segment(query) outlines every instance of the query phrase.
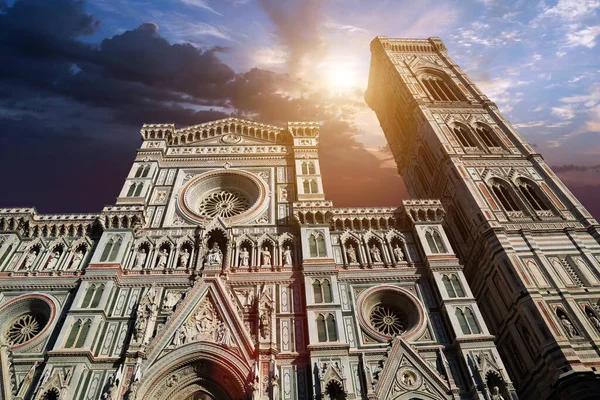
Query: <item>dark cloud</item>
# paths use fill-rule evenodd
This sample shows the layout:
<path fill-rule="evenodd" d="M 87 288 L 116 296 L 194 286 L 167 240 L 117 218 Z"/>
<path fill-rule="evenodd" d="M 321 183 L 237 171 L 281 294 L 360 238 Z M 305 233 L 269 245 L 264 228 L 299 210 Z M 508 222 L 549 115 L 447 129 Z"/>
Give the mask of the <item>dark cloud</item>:
<path fill-rule="evenodd" d="M 594 169 L 597 173 L 599 169 L 600 171 L 600 165 L 595 165 L 587 166 L 570 164 L 567 164 L 563 165 L 556 165 L 551 167 L 554 172 L 557 173 L 574 172 L 572 171 L 579 172 L 594 171 Z"/>
<path fill-rule="evenodd" d="M 323 42 L 319 30 L 324 24 L 325 20 L 325 15 L 322 8 L 324 3 L 319 0 L 261 0 L 260 4 L 274 25 L 275 29 L 274 33 L 286 49 L 288 53 L 288 64 L 290 71 L 293 75 L 297 75 L 301 74 L 303 62 L 308 55 L 316 53 L 322 50 Z"/>
<path fill-rule="evenodd" d="M 85 12 L 82 1 L 19 0 L 0 17 L 0 107 L 0 124 L 7 133 L 0 140 L 0 167 L 4 170 L 19 168 L 19 173 L 4 179 L 9 193 L 0 199 L 2 205 L 36 205 L 41 212 L 92 211 L 114 202 L 139 144 L 138 132 L 142 123 L 173 123 L 185 126 L 234 115 L 282 125 L 289 121 L 316 120 L 322 123 L 320 152 L 327 196 L 340 205 L 397 205 L 405 194 L 401 180 L 392 169 L 381 169 L 381 162 L 356 140 L 357 130 L 349 121 L 354 111 L 366 107 L 361 95 L 333 98 L 323 93 L 311 92 L 304 83 L 293 76 L 255 68 L 237 74 L 219 58 L 222 48 L 201 49 L 189 44 L 172 44 L 160 35 L 156 24 L 147 23 L 94 45 L 82 42 L 79 37 L 95 32 L 100 23 Z M 281 14 L 275 2 L 264 2 L 281 32 L 290 51 L 298 61 L 308 53 L 307 43 L 316 37 L 317 27 L 312 21 L 320 7 L 317 1 L 309 1 L 304 4 L 296 3 L 297 18 Z M 294 97 L 288 93 L 304 93 Z M 286 20 L 291 26 L 282 26 Z"/>

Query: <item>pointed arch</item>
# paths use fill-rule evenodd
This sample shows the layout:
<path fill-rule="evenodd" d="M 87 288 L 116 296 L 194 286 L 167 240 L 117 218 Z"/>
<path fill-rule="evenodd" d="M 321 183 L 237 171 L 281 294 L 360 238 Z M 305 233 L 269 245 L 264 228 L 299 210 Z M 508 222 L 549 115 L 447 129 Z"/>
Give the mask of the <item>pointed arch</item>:
<path fill-rule="evenodd" d="M 136 188 L 134 195 L 134 197 L 139 197 L 141 194 L 142 190 L 144 186 L 143 182 L 139 182 Z"/>
<path fill-rule="evenodd" d="M 119 236 L 117 239 L 115 239 L 114 243 L 110 252 L 110 257 L 109 255 L 108 261 L 115 261 L 119 252 L 122 242 L 122 237 Z"/>
<path fill-rule="evenodd" d="M 509 212 L 520 211 L 521 210 L 515 199 L 513 192 L 505 181 L 495 178 L 494 178 L 489 181 L 488 185 L 490 186 L 492 191 L 504 209 Z"/>
<path fill-rule="evenodd" d="M 458 140 L 463 147 L 474 148 L 478 147 L 476 142 L 473 136 L 473 132 L 468 126 L 458 123 L 453 123 L 451 126 L 452 131 L 455 135 Z"/>
<path fill-rule="evenodd" d="M 81 329 L 82 323 L 82 322 L 79 318 L 72 326 L 68 337 L 65 343 L 65 348 L 72 348 L 74 345 Z"/>
<path fill-rule="evenodd" d="M 436 230 L 434 230 L 433 235 L 433 240 L 434 240 L 439 253 L 447 253 L 447 250 L 443 240 L 440 233 Z"/>
<path fill-rule="evenodd" d="M 336 322 L 335 318 L 333 314 L 328 314 L 327 318 L 326 319 L 326 324 L 328 341 L 332 342 L 333 341 L 337 341 L 338 339 L 337 331 Z"/>
<path fill-rule="evenodd" d="M 491 147 L 496 148 L 501 146 L 496 136 L 492 130 L 488 125 L 481 123 L 477 123 L 474 128 L 475 131 L 481 140 L 487 147 Z"/>
<path fill-rule="evenodd" d="M 456 274 L 452 274 L 451 278 L 450 279 L 452 285 L 457 297 L 464 297 L 464 292 L 462 286 L 458 277 Z"/>
<path fill-rule="evenodd" d="M 468 323 L 463 310 L 459 308 L 455 308 L 455 315 L 459 323 L 462 333 L 466 335 L 471 334 L 471 331 Z"/>
<path fill-rule="evenodd" d="M 322 288 L 321 282 L 317 279 L 315 279 L 312 284 L 313 290 L 313 294 L 314 302 L 317 303 L 323 303 Z"/>
<path fill-rule="evenodd" d="M 130 184 L 128 191 L 126 195 L 126 197 L 132 197 L 134 195 L 137 184 L 138 183 L 134 182 Z"/>
<path fill-rule="evenodd" d="M 317 331 L 318 341 L 321 342 L 326 342 L 327 340 L 327 332 L 325 318 L 322 314 L 318 314 L 316 318 Z"/>
<path fill-rule="evenodd" d="M 104 292 L 105 287 L 104 285 L 100 285 L 96 290 L 91 304 L 91 308 L 95 308 L 98 307 L 99 304 L 101 299 Z"/>
<path fill-rule="evenodd" d="M 310 189 L 311 191 L 310 181 L 308 179 L 304 179 L 306 180 L 303 180 L 303 190 L 305 194 L 309 194 L 311 193 Z"/>
<path fill-rule="evenodd" d="M 429 248 L 432 254 L 433 253 L 434 254 L 439 253 L 437 246 L 433 238 L 432 232 L 428 231 L 425 233 L 425 237 Z"/>
<path fill-rule="evenodd" d="M 481 333 L 481 331 L 478 324 L 473 312 L 471 308 L 467 307 L 464 313 L 470 330 L 472 334 L 477 334 Z"/>
<path fill-rule="evenodd" d="M 108 260 L 110 254 L 111 254 L 113 246 L 114 246 L 113 240 L 114 239 L 110 238 L 109 239 L 105 245 L 105 246 L 100 258 L 100 262 L 104 262 Z"/>
<path fill-rule="evenodd" d="M 322 296 L 324 304 L 325 303 L 331 303 L 332 301 L 332 296 L 331 285 L 328 279 L 324 279 L 321 285 L 322 289 L 323 296 Z"/>
<path fill-rule="evenodd" d="M 457 295 L 455 291 L 452 283 L 447 275 L 443 275 L 442 280 L 447 293 L 450 298 L 454 298 L 458 296 Z"/>
<path fill-rule="evenodd" d="M 544 198 L 536 184 L 523 178 L 519 178 L 516 182 L 516 185 L 520 192 L 527 201 L 532 208 L 536 211 L 549 211 L 550 209 L 547 202 Z"/>
<path fill-rule="evenodd" d="M 83 299 L 81 304 L 81 308 L 87 308 L 90 304 L 94 295 L 96 288 L 95 284 L 89 284 L 86 290 L 85 295 Z"/>
<path fill-rule="evenodd" d="M 311 179 L 310 182 L 310 193 L 318 193 L 319 191 L 317 181 L 313 179 Z"/>
<path fill-rule="evenodd" d="M 85 323 L 83 325 L 78 335 L 75 345 L 76 348 L 82 348 L 84 345 L 87 338 L 88 333 L 91 327 L 92 322 L 91 319 L 87 319 Z"/>

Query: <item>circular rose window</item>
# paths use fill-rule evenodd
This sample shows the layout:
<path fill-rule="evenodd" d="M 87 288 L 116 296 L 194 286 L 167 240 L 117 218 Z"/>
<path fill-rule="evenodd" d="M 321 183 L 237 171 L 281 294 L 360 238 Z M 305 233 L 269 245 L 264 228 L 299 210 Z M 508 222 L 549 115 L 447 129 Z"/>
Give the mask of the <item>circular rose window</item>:
<path fill-rule="evenodd" d="M 417 299 L 413 295 L 402 289 L 392 286 L 379 286 L 363 292 L 359 298 L 360 316 L 361 323 L 365 329 L 375 337 L 381 339 L 388 340 L 393 337 L 406 334 L 411 333 L 423 326 L 423 314 Z"/>
<path fill-rule="evenodd" d="M 21 345 L 26 343 L 37 337 L 49 324 L 52 314 L 52 308 L 50 304 L 42 299 L 37 297 L 28 297 L 21 299 L 17 299 L 14 303 L 10 304 L 2 311 L 2 315 L 0 319 L 5 327 L 3 334 L 8 344 L 13 347 Z"/>
<path fill-rule="evenodd" d="M 219 217 L 226 219 L 232 223 L 246 222 L 265 210 L 267 206 L 267 188 L 264 182 L 248 172 L 230 169 L 209 172 L 198 176 L 193 179 L 184 187 L 179 204 L 185 215 L 192 219 L 206 222 L 214 218 Z"/>

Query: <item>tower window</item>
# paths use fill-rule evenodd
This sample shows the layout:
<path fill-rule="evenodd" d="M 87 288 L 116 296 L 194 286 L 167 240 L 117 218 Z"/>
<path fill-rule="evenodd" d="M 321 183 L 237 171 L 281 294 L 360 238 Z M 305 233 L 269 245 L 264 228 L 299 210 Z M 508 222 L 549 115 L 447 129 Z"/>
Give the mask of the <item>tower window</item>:
<path fill-rule="evenodd" d="M 65 344 L 65 348 L 79 348 L 83 347 L 92 323 L 91 319 L 87 319 L 84 324 L 81 320 L 77 320 L 72 327 L 69 335 Z"/>
<path fill-rule="evenodd" d="M 431 253 L 435 254 L 440 253 L 446 253 L 447 251 L 446 247 L 440 234 L 436 229 L 432 231 L 428 231 L 425 233 L 425 237 L 431 252 Z"/>
<path fill-rule="evenodd" d="M 310 257 L 326 257 L 327 255 L 325 240 L 322 233 L 318 232 L 312 232 L 308 239 Z"/>
<path fill-rule="evenodd" d="M 140 181 L 137 186 L 134 195 L 135 197 L 139 197 L 140 196 L 144 185 Z"/>
<path fill-rule="evenodd" d="M 137 184 L 138 183 L 134 183 L 136 182 L 130 184 L 126 197 L 132 197 L 134 195 Z"/>
<path fill-rule="evenodd" d="M 528 183 L 520 180 L 517 184 L 520 192 L 530 204 L 534 210 L 539 211 L 548 211 L 549 208 L 535 189 L 532 185 Z"/>
<path fill-rule="evenodd" d="M 464 310 L 460 308 L 456 308 L 455 315 L 459 323 L 462 333 L 466 335 L 473 334 L 480 334 L 481 331 L 472 311 L 470 307 L 465 307 Z"/>
<path fill-rule="evenodd" d="M 505 210 L 510 212 L 513 211 L 521 211 L 517 204 L 514 198 L 505 184 L 503 184 L 495 180 L 492 184 L 491 188 L 493 192 Z"/>
<path fill-rule="evenodd" d="M 333 314 L 328 314 L 326 318 L 323 314 L 319 314 L 316 319 L 318 342 L 337 341 L 338 339 L 337 330 L 335 318 Z"/>
<path fill-rule="evenodd" d="M 445 80 L 438 76 L 430 74 L 428 74 L 421 77 L 421 81 L 429 93 L 431 98 L 435 101 L 461 101 L 455 93 L 446 82 Z"/>
<path fill-rule="evenodd" d="M 302 162 L 301 166 L 302 172 L 302 174 L 306 175 L 309 174 L 313 175 L 316 174 L 316 171 L 314 162 L 310 161 L 308 162 Z"/>
<path fill-rule="evenodd" d="M 470 131 L 467 127 L 460 125 L 453 125 L 452 129 L 458 140 L 463 147 L 477 147 L 475 140 L 474 140 Z"/>
<path fill-rule="evenodd" d="M 490 128 L 486 125 L 478 124 L 475 130 L 481 139 L 484 144 L 488 147 L 500 147 L 497 141 L 496 137 Z"/>
<path fill-rule="evenodd" d="M 322 281 L 315 279 L 312 285 L 313 289 L 313 295 L 315 303 L 332 303 L 332 298 L 331 285 L 329 280 L 325 279 Z"/>

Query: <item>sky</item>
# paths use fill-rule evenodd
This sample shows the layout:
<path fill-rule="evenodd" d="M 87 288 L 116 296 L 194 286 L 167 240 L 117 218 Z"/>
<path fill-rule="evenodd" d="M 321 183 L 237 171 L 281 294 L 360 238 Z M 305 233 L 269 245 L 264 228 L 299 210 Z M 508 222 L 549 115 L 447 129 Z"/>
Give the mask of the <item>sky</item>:
<path fill-rule="evenodd" d="M 571 190 L 596 217 L 600 216 L 600 0 L 516 1 L 490 0 L 433 1 L 315 0 L 0 0 L 0 206 L 35 206 L 40 213 L 99 212 L 104 205 L 113 205 L 141 142 L 139 131 L 143 123 L 172 123 L 182 127 L 231 116 L 284 126 L 287 121 L 315 120 L 321 123 L 320 157 L 326 195 L 337 206 L 395 206 L 408 196 L 402 180 L 398 175 L 375 114 L 364 101 L 370 59 L 369 42 L 376 36 L 415 38 L 441 37 L 452 57 L 554 169 Z"/>

